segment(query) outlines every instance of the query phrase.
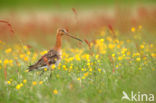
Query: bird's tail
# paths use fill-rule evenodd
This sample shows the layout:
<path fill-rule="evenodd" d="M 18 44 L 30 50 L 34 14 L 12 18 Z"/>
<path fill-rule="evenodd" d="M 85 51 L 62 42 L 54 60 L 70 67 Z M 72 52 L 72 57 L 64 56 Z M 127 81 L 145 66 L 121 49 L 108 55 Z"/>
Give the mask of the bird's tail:
<path fill-rule="evenodd" d="M 37 69 L 37 66 L 35 65 L 31 65 L 30 67 L 29 65 L 29 69 L 28 67 L 29 72 L 35 69 Z"/>

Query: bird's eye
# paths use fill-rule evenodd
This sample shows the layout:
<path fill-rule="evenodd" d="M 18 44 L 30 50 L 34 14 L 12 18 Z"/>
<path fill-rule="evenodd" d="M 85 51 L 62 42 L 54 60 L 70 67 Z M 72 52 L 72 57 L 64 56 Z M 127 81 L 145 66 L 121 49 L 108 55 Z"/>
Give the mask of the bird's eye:
<path fill-rule="evenodd" d="M 61 30 L 61 32 L 64 32 L 64 30 Z"/>

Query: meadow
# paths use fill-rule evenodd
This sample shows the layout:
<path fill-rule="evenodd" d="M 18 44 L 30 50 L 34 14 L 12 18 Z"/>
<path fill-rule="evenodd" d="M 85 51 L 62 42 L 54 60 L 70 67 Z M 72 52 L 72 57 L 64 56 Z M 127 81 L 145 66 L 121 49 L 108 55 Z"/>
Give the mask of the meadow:
<path fill-rule="evenodd" d="M 132 34 L 135 34 L 135 32 L 139 32 L 140 35 L 134 35 L 131 39 L 123 40 L 109 36 L 112 32 L 107 32 L 103 29 L 100 33 L 99 39 L 96 39 L 95 42 L 90 42 L 86 40 L 86 44 L 80 44 L 80 47 L 71 48 L 63 48 L 62 60 L 58 67 L 52 66 L 52 76 L 53 77 L 49 78 L 50 71 L 45 68 L 46 73 L 40 76 L 41 71 L 28 72 L 27 68 L 31 64 L 35 62 L 39 57 L 47 52 L 47 50 L 40 51 L 36 51 L 26 45 L 15 44 L 11 45 L 6 43 L 2 41 L 0 43 L 0 52 L 1 56 L 0 65 L 0 76 L 1 74 L 0 82 L 1 86 L 0 91 L 1 96 L 0 99 L 1 103 L 30 102 L 28 103 L 38 102 L 42 103 L 53 102 L 57 102 L 61 103 L 64 102 L 68 103 L 71 102 L 83 103 L 90 102 L 104 102 L 108 103 L 113 102 L 121 102 L 122 92 L 123 91 L 130 93 L 130 91 L 146 93 L 151 93 L 155 94 L 155 64 L 155 59 L 156 55 L 154 50 L 154 44 L 150 44 L 142 40 L 141 36 L 142 27 L 140 26 L 137 28 L 132 28 Z M 129 102 L 125 100 L 124 102 Z"/>
<path fill-rule="evenodd" d="M 34 12 L 27 15 L 21 13 L 13 12 L 6 13 L 2 12 L 0 23 L 0 97 L 0 103 L 96 103 L 126 103 L 137 102 L 140 95 L 143 94 L 148 94 L 147 102 L 151 101 L 150 94 L 156 95 L 156 83 L 155 79 L 156 75 L 156 67 L 155 26 L 155 9 L 139 8 L 137 12 L 138 16 L 134 18 L 136 15 L 126 13 L 132 11 L 128 9 L 123 11 L 118 8 L 115 17 L 111 18 L 101 12 L 94 16 L 92 15 L 96 12 L 85 14 L 87 12 L 81 13 L 74 8 L 70 10 L 72 11 L 62 14 L 51 12 L 56 15 L 49 16 L 42 12 L 40 15 L 34 13 Z M 44 68 L 45 73 L 41 75 L 42 70 L 37 70 L 28 72 L 28 66 L 34 63 L 51 48 L 52 48 L 55 43 L 56 29 L 59 27 L 63 27 L 68 28 L 70 32 L 83 40 L 83 44 L 68 37 L 63 37 L 62 58 L 61 62 L 58 66 L 52 65 L 49 70 Z M 122 99 L 124 90 L 130 97 L 132 90 L 136 95 L 136 101 L 130 101 L 126 99 Z M 146 98 L 144 98 L 139 102 L 145 102 Z M 120 14 L 124 18 L 119 18 Z M 49 76 L 52 71 L 52 77 Z M 152 101 L 155 102 L 155 97 Z M 5 24 L 3 20 L 7 21 Z M 128 14 L 129 18 L 126 18 Z M 66 15 L 70 14 L 70 16 Z"/>

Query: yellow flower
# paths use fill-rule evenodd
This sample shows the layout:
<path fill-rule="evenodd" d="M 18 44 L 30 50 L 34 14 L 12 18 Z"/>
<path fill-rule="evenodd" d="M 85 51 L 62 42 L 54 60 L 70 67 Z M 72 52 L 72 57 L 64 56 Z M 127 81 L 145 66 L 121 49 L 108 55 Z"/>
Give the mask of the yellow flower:
<path fill-rule="evenodd" d="M 90 66 L 90 63 L 87 63 L 88 66 Z"/>
<path fill-rule="evenodd" d="M 137 69 L 142 70 L 142 68 L 140 67 Z"/>
<path fill-rule="evenodd" d="M 113 42 L 115 43 L 119 43 L 119 40 L 117 39 Z"/>
<path fill-rule="evenodd" d="M 65 71 L 67 70 L 67 69 L 66 65 L 64 65 L 62 66 Z"/>
<path fill-rule="evenodd" d="M 29 72 L 28 68 L 27 70 L 23 71 L 25 72 Z"/>
<path fill-rule="evenodd" d="M 138 58 L 136 58 L 136 61 L 140 61 L 141 60 L 138 56 Z"/>
<path fill-rule="evenodd" d="M 117 48 L 120 48 L 120 45 L 118 43 Z"/>
<path fill-rule="evenodd" d="M 47 71 L 47 68 L 44 68 L 44 71 Z"/>
<path fill-rule="evenodd" d="M 88 72 L 87 72 L 83 74 L 85 75 L 83 76 L 88 76 Z"/>
<path fill-rule="evenodd" d="M 57 61 L 57 58 L 56 58 L 53 60 Z"/>
<path fill-rule="evenodd" d="M 84 59 L 89 60 L 89 54 L 85 54 L 81 57 Z"/>
<path fill-rule="evenodd" d="M 140 45 L 140 48 L 143 49 L 144 49 L 144 45 Z"/>
<path fill-rule="evenodd" d="M 115 57 L 115 54 L 113 52 L 112 57 Z"/>
<path fill-rule="evenodd" d="M 154 53 L 151 54 L 152 57 L 156 57 L 156 54 Z"/>
<path fill-rule="evenodd" d="M 18 90 L 22 87 L 19 85 L 17 85 L 16 88 Z"/>
<path fill-rule="evenodd" d="M 30 51 L 27 51 L 27 55 L 30 55 Z"/>
<path fill-rule="evenodd" d="M 43 84 L 43 81 L 40 81 L 39 83 L 40 85 Z"/>
<path fill-rule="evenodd" d="M 8 64 L 9 62 L 9 60 L 7 59 L 4 60 L 4 65 Z"/>
<path fill-rule="evenodd" d="M 119 55 L 118 60 L 122 60 L 122 57 L 120 56 Z"/>
<path fill-rule="evenodd" d="M 53 95 L 54 93 L 55 95 L 59 93 L 58 92 L 55 88 L 53 91 Z"/>
<path fill-rule="evenodd" d="M 150 47 L 153 48 L 153 44 L 150 44 Z"/>
<path fill-rule="evenodd" d="M 101 69 L 98 69 L 99 72 L 101 72 Z"/>
<path fill-rule="evenodd" d="M 79 78 L 76 79 L 79 80 L 80 80 L 80 76 Z"/>
<path fill-rule="evenodd" d="M 82 79 L 85 79 L 87 77 L 83 76 Z"/>
<path fill-rule="evenodd" d="M 105 42 L 104 41 L 103 37 L 102 39 L 100 39 L 101 42 Z"/>
<path fill-rule="evenodd" d="M 148 59 L 146 58 L 148 57 L 143 57 L 144 60 Z"/>
<path fill-rule="evenodd" d="M 27 82 L 26 78 L 24 81 L 23 79 L 23 83 L 26 83 Z"/>
<path fill-rule="evenodd" d="M 81 71 L 86 71 L 86 69 L 84 68 L 82 68 Z"/>
<path fill-rule="evenodd" d="M 98 53 L 95 57 L 97 60 L 99 57 Z"/>
<path fill-rule="evenodd" d="M 20 54 L 20 58 L 24 58 L 25 55 L 24 54 Z"/>
<path fill-rule="evenodd" d="M 98 63 L 100 63 L 100 60 L 97 60 Z"/>
<path fill-rule="evenodd" d="M 26 51 L 28 48 L 26 45 L 22 47 L 25 49 Z"/>
<path fill-rule="evenodd" d="M 128 55 L 132 54 L 128 51 L 127 54 Z"/>
<path fill-rule="evenodd" d="M 76 55 L 75 58 L 77 61 L 80 61 L 80 56 L 78 55 Z"/>
<path fill-rule="evenodd" d="M 0 61 L 0 65 L 2 63 L 1 59 Z"/>
<path fill-rule="evenodd" d="M 24 61 L 28 61 L 28 57 L 24 57 Z"/>
<path fill-rule="evenodd" d="M 42 55 L 43 55 L 47 53 L 49 51 L 45 50 L 39 53 Z"/>
<path fill-rule="evenodd" d="M 38 82 L 34 81 L 32 83 L 34 86 L 38 84 L 36 83 Z"/>
<path fill-rule="evenodd" d="M 140 53 L 136 53 L 136 56 L 140 56 Z"/>
<path fill-rule="evenodd" d="M 140 25 L 137 27 L 141 30 L 142 29 L 142 25 Z"/>
<path fill-rule="evenodd" d="M 103 50 L 99 52 L 102 54 L 106 54 L 106 52 L 107 51 Z"/>
<path fill-rule="evenodd" d="M 133 26 L 131 29 L 132 32 L 135 32 L 135 28 Z"/>
<path fill-rule="evenodd" d="M 22 87 L 23 85 L 23 83 L 18 84 Z"/>
<path fill-rule="evenodd" d="M 131 42 L 129 41 L 131 40 L 126 40 L 127 43 Z"/>
<path fill-rule="evenodd" d="M 12 50 L 13 49 L 9 48 L 5 50 L 5 54 L 6 52 L 7 54 L 11 52 Z"/>
<path fill-rule="evenodd" d="M 90 68 L 89 71 L 92 72 L 92 68 Z"/>
<path fill-rule="evenodd" d="M 124 43 L 124 41 L 120 41 L 120 45 L 123 45 Z"/>
<path fill-rule="evenodd" d="M 51 64 L 51 69 L 54 70 L 56 66 L 55 65 L 54 63 L 52 66 Z"/>
<path fill-rule="evenodd" d="M 74 66 L 70 65 L 70 69 L 74 68 L 72 67 Z"/>
<path fill-rule="evenodd" d="M 112 49 L 116 46 L 114 44 L 110 44 L 107 46 L 111 49 Z"/>
<path fill-rule="evenodd" d="M 7 81 L 7 84 L 11 84 L 11 81 Z"/>
<path fill-rule="evenodd" d="M 32 59 L 32 61 L 35 61 L 37 57 L 37 53 L 34 53 Z"/>
<path fill-rule="evenodd" d="M 61 63 L 59 63 L 58 68 L 59 69 L 61 69 Z"/>
<path fill-rule="evenodd" d="M 13 62 L 13 60 L 9 60 L 9 63 L 12 64 Z"/>

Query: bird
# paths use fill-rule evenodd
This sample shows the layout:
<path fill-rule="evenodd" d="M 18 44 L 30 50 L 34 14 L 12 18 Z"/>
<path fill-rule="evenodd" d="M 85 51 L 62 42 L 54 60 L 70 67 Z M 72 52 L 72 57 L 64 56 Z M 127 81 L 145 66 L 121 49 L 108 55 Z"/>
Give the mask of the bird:
<path fill-rule="evenodd" d="M 55 64 L 53 65 L 58 66 L 59 62 L 60 64 L 62 52 L 61 50 L 62 40 L 62 36 L 63 36 L 65 35 L 75 39 L 81 42 L 83 42 L 82 40 L 78 38 L 71 35 L 67 30 L 67 29 L 62 28 L 58 28 L 57 31 L 56 38 L 56 42 L 55 46 L 51 49 L 45 54 L 35 63 L 34 64 L 29 66 L 28 69 L 28 71 L 39 70 L 37 69 L 42 70 L 45 68 L 46 68 L 50 69 L 51 65 Z"/>

